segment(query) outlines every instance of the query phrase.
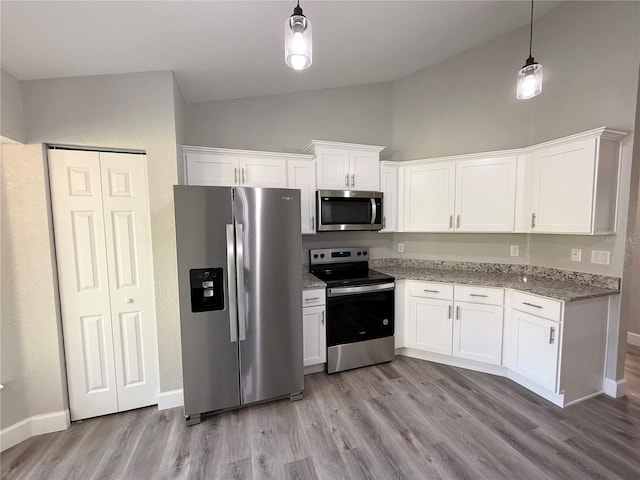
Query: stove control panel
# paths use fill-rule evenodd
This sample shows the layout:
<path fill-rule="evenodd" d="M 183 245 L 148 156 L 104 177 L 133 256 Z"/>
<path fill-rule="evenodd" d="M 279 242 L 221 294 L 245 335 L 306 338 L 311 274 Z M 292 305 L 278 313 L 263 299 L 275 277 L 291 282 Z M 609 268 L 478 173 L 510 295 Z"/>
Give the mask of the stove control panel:
<path fill-rule="evenodd" d="M 369 258 L 369 249 L 365 247 L 348 247 L 346 248 L 314 249 L 310 249 L 309 254 L 309 265 L 355 262 L 367 262 Z"/>

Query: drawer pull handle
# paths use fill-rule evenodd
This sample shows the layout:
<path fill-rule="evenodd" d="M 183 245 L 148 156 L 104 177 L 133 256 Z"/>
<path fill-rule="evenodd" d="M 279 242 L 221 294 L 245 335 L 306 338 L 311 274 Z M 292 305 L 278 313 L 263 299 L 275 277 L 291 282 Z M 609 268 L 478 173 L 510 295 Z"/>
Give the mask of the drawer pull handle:
<path fill-rule="evenodd" d="M 550 333 L 549 340 L 549 344 L 553 344 L 554 343 L 555 331 L 554 327 L 550 327 Z"/>
<path fill-rule="evenodd" d="M 524 305 L 525 305 L 536 308 L 540 309 L 544 308 L 542 306 L 526 302 L 522 302 L 523 304 Z"/>
<path fill-rule="evenodd" d="M 426 289 L 422 290 L 425 292 L 432 293 L 440 293 L 440 291 L 438 290 Z"/>
<path fill-rule="evenodd" d="M 490 295 L 480 294 L 476 294 L 470 293 L 472 294 L 468 294 L 472 297 L 484 298 L 488 298 L 489 296 Z"/>

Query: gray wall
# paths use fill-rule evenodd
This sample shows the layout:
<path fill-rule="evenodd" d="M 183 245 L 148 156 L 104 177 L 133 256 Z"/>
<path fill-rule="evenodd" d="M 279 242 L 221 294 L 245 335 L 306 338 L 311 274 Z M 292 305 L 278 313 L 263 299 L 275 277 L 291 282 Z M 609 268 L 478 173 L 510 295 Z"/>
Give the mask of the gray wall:
<path fill-rule="evenodd" d="M 3 70 L 0 73 L 0 89 L 1 93 L 0 102 L 0 135 L 17 142 L 25 143 L 25 130 L 23 112 L 22 97 L 20 83 L 12 76 Z"/>
<path fill-rule="evenodd" d="M 186 132 L 187 143 L 191 145 L 300 153 L 311 139 L 389 146 L 392 138 L 390 113 L 392 102 L 390 82 L 368 85 L 291 94 L 258 97 L 236 100 L 187 105 Z M 384 150 L 380 156 L 387 159 L 387 154 Z"/>
<path fill-rule="evenodd" d="M 146 151 L 147 157 L 153 252 L 156 314 L 157 319 L 161 392 L 182 387 L 182 379 L 177 294 L 176 264 L 172 185 L 177 182 L 175 93 L 172 72 L 151 73 L 68 78 L 22 82 L 24 109 L 29 143 L 48 143 L 141 150 Z"/>
<path fill-rule="evenodd" d="M 4 428 L 35 415 L 60 412 L 66 408 L 66 387 L 60 337 L 61 330 L 55 278 L 55 263 L 53 251 L 53 231 L 51 226 L 44 154 L 41 145 L 16 145 L 2 144 L 2 196 L 0 204 L 2 223 L 0 246 L 1 283 L 0 322 L 1 347 L 0 354 L 0 377 L 4 386 L 0 408 L 0 428 Z M 34 285 L 34 273 L 38 279 Z"/>

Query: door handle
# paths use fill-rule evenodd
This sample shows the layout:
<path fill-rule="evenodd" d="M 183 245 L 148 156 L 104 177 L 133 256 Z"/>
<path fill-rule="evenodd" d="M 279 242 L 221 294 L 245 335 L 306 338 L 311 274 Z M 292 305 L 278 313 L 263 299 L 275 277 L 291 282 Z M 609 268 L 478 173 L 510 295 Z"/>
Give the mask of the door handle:
<path fill-rule="evenodd" d="M 370 199 L 372 212 L 371 216 L 371 220 L 370 223 L 373 224 L 374 224 L 377 216 L 377 206 L 375 201 L 376 200 L 372 198 Z"/>
<path fill-rule="evenodd" d="M 236 283 L 235 247 L 234 230 L 234 226 L 231 224 L 227 224 L 226 227 L 227 253 L 227 293 L 228 299 L 227 301 L 229 313 L 230 333 L 230 342 L 235 343 L 237 340 L 237 327 L 238 323 L 236 303 L 237 296 Z"/>
<path fill-rule="evenodd" d="M 351 187 L 353 188 L 355 185 L 355 176 L 353 173 L 351 176 Z"/>
<path fill-rule="evenodd" d="M 124 303 L 129 304 L 133 303 L 133 299 L 131 298 L 125 298 L 124 301 Z"/>
<path fill-rule="evenodd" d="M 237 294 L 239 337 L 239 341 L 246 341 L 246 317 L 245 300 L 244 277 L 244 262 L 243 239 L 243 224 L 236 224 L 236 236 L 235 240 L 236 244 L 236 270 L 238 290 Z"/>

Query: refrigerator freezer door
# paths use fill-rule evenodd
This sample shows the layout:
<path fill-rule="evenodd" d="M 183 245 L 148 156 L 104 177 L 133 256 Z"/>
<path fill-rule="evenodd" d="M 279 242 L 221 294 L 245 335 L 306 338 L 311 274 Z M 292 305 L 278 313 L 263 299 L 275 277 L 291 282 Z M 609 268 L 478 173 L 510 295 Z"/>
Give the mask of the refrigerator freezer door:
<path fill-rule="evenodd" d="M 302 330 L 300 191 L 288 189 L 240 188 L 236 190 L 234 206 L 236 228 L 237 250 L 242 250 L 242 258 L 238 265 L 243 271 L 244 283 L 238 282 L 238 301 L 243 304 L 239 311 L 239 336 L 247 338 L 240 342 L 240 378 L 241 400 L 245 404 L 303 391 L 303 373 Z"/>
<path fill-rule="evenodd" d="M 232 189 L 221 187 L 175 186 L 174 190 L 181 334 L 185 415 L 194 415 L 240 405 L 238 349 L 235 314 L 230 315 L 237 299 L 229 297 L 229 278 L 227 236 L 227 225 L 232 225 Z M 217 271 L 223 270 L 222 288 L 224 296 L 224 309 L 198 312 L 192 312 L 192 271 L 198 269 Z M 216 283 L 207 278 L 203 278 L 202 295 L 216 295 Z M 235 265 L 234 252 L 230 250 L 231 264 Z M 231 281 L 236 277 L 232 274 Z"/>

